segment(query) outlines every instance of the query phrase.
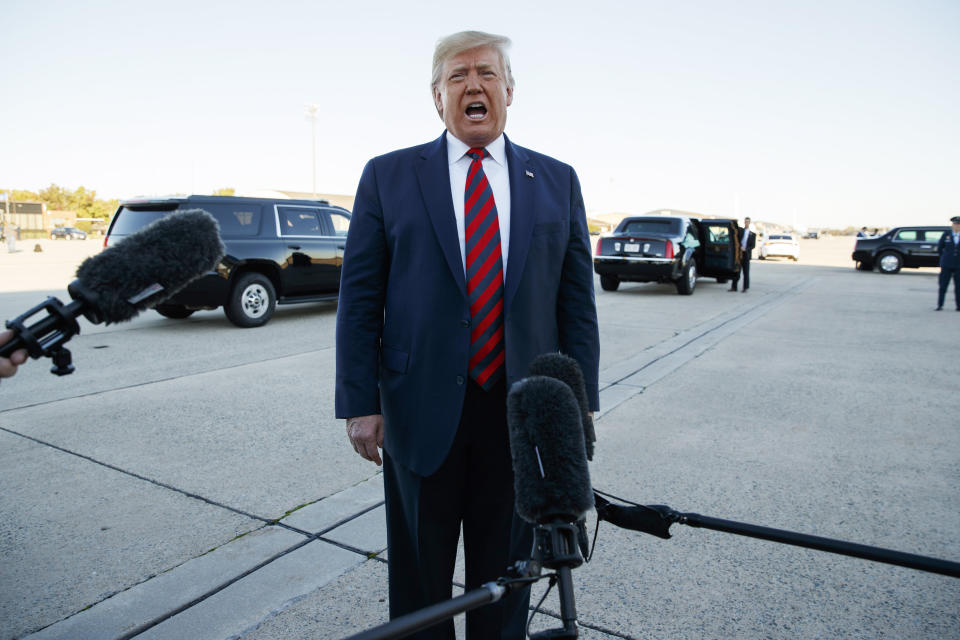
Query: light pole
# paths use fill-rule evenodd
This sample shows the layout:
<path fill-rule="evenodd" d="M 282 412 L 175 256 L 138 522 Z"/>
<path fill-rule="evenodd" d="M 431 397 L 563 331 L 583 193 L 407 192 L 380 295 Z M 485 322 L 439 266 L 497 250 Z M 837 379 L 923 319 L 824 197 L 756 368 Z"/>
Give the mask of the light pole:
<path fill-rule="evenodd" d="M 317 114 L 320 104 L 307 104 L 305 113 L 307 117 L 311 121 L 312 141 L 312 187 L 313 199 L 317 199 L 316 180 L 316 128 Z"/>

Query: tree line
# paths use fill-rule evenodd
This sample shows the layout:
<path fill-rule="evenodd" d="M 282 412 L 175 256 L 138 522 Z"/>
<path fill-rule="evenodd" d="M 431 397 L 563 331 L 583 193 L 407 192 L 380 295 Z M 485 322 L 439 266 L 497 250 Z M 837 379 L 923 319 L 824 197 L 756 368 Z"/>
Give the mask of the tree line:
<path fill-rule="evenodd" d="M 52 183 L 47 187 L 37 192 L 17 189 L 1 190 L 8 193 L 11 202 L 42 202 L 46 204 L 48 210 L 69 211 L 75 212 L 78 218 L 99 218 L 105 221 L 109 219 L 117 209 L 119 205 L 119 199 L 105 199 L 97 198 L 96 191 L 80 186 L 75 190 L 71 190 Z M 213 191 L 212 195 L 220 195 L 231 196 L 235 194 L 235 188 L 221 188 Z"/>
<path fill-rule="evenodd" d="M 115 212 L 119 204 L 119 199 L 101 199 L 96 197 L 96 191 L 81 186 L 74 190 L 52 184 L 38 192 L 16 189 L 5 190 L 9 195 L 10 202 L 42 202 L 46 204 L 48 210 L 74 211 L 78 218 L 100 218 L 106 220 Z"/>

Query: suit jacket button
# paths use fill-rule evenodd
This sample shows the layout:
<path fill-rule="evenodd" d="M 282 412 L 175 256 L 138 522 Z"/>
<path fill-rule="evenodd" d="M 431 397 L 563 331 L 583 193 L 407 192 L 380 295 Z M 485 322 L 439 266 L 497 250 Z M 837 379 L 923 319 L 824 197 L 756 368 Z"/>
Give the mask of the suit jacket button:
<path fill-rule="evenodd" d="M 461 324 L 462 327 L 466 328 L 470 327 L 470 320 L 468 319 L 466 320 L 462 320 L 460 324 Z"/>
<path fill-rule="evenodd" d="M 464 377 L 459 375 L 458 375 L 456 379 L 458 385 L 462 385 L 464 382 Z"/>

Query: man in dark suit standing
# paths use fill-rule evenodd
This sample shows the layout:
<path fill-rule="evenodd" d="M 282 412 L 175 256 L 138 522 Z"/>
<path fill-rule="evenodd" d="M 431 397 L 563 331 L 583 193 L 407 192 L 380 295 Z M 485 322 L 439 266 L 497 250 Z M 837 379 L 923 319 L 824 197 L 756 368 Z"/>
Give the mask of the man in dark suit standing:
<path fill-rule="evenodd" d="M 938 301 L 936 310 L 942 310 L 951 278 L 954 283 L 956 310 L 960 312 L 960 216 L 955 216 L 951 219 L 952 229 L 942 235 L 938 243 L 938 251 L 940 258 L 940 265 Z"/>
<path fill-rule="evenodd" d="M 743 286 L 742 291 L 746 292 L 750 285 L 749 274 L 751 257 L 756 241 L 756 234 L 750 229 L 751 219 L 747 216 L 744 220 L 744 226 L 741 231 L 739 241 L 741 252 L 741 270 L 743 278 Z M 736 277 L 732 280 L 730 291 L 736 292 L 741 273 L 738 273 Z"/>
<path fill-rule="evenodd" d="M 513 560 L 530 556 L 532 529 L 515 515 L 511 462 L 506 421 L 506 395 L 512 383 L 526 376 L 529 364 L 538 354 L 561 351 L 575 358 L 583 369 L 591 411 L 598 409 L 599 344 L 591 257 L 584 205 L 577 176 L 569 165 L 516 145 L 503 134 L 514 85 L 504 36 L 464 31 L 438 41 L 433 59 L 432 94 L 447 131 L 434 141 L 374 158 L 366 165 L 359 184 L 344 255 L 337 323 L 336 414 L 346 420 L 348 438 L 359 455 L 380 465 L 382 447 L 389 556 L 390 615 L 396 617 L 450 597 L 459 533 L 463 528 L 468 591 L 502 575 Z M 526 590 L 467 614 L 467 637 L 474 640 L 523 639 L 530 592 Z M 415 637 L 453 639 L 453 622 L 439 625 Z"/>

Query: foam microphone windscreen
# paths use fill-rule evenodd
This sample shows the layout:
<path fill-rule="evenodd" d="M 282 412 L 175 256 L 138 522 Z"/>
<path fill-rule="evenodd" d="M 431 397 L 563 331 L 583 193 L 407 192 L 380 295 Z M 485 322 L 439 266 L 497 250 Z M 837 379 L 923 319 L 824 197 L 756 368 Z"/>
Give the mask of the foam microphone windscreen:
<path fill-rule="evenodd" d="M 516 509 L 521 517 L 532 523 L 573 522 L 583 516 L 593 505 L 593 497 L 578 406 L 572 391 L 565 383 L 551 377 L 533 376 L 520 381 L 511 388 L 507 402 L 507 417 L 513 466 Z"/>
<path fill-rule="evenodd" d="M 587 460 L 593 459 L 596 436 L 594 424 L 590 415 L 585 383 L 581 367 L 574 358 L 558 353 L 547 353 L 537 356 L 531 363 L 529 369 L 529 376 L 546 376 L 560 380 L 570 387 L 578 404 L 583 428 Z"/>
<path fill-rule="evenodd" d="M 199 276 L 214 269 L 226 251 L 219 236 L 219 224 L 209 213 L 201 210 L 184 210 L 165 215 L 95 256 L 86 259 L 77 270 L 77 279 L 67 288 L 72 298 L 85 302 L 84 315 L 94 323 L 104 322 L 108 324 L 129 320 L 142 311 L 166 300 Z"/>

